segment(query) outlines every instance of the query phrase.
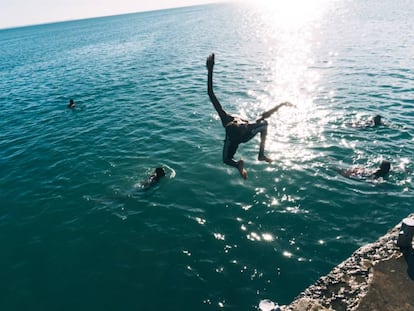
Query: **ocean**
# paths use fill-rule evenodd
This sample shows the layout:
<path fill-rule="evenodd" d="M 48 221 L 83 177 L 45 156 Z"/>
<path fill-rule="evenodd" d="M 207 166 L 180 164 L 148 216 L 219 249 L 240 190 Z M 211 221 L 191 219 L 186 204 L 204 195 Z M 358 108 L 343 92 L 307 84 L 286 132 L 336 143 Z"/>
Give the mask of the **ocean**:
<path fill-rule="evenodd" d="M 255 310 L 264 298 L 279 304 L 289 304 L 299 293 L 353 253 L 359 247 L 377 239 L 413 211 L 414 97 L 414 3 L 409 0 L 328 0 L 215 4 L 0 30 L 0 310 Z M 206 57 L 215 52 L 214 91 L 226 111 L 252 120 L 278 103 L 290 100 L 296 107 L 284 107 L 268 119 L 267 154 L 275 160 L 270 164 L 257 161 L 259 137 L 241 145 L 234 157 L 244 159 L 249 178 L 243 181 L 236 169 L 222 163 L 224 130 L 207 94 Z M 338 170 L 360 166 L 374 170 L 383 159 L 392 162 L 389 176 L 376 180 L 359 176 L 343 177 Z M 142 182 L 160 165 L 168 175 L 151 189 L 142 189 Z M 385 125 L 374 127 L 369 122 L 377 114 L 382 115 Z M 75 109 L 66 108 L 71 98 L 77 103 Z"/>

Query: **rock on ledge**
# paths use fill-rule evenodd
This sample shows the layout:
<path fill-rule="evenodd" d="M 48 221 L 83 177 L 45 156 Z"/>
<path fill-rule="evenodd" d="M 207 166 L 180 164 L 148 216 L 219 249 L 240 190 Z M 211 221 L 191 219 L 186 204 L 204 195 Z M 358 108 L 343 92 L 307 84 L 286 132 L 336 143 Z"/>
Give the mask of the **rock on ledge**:
<path fill-rule="evenodd" d="M 357 250 L 351 257 L 336 267 L 326 276 L 322 277 L 297 297 L 290 305 L 281 307 L 282 311 L 300 311 L 333 310 L 337 311 L 348 310 L 358 311 L 362 310 L 399 311 L 414 311 L 414 251 L 411 247 L 402 253 L 396 243 L 402 222 L 374 243 L 366 245 Z M 413 213 L 407 218 L 414 218 Z"/>

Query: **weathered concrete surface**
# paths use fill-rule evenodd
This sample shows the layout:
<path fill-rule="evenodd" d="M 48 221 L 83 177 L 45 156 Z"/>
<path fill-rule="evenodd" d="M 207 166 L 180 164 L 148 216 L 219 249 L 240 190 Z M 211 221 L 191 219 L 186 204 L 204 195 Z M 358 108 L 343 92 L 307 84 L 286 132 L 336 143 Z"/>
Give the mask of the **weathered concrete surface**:
<path fill-rule="evenodd" d="M 403 254 L 396 243 L 401 223 L 394 228 L 374 243 L 361 247 L 348 259 L 336 267 L 326 276 L 322 277 L 313 285 L 307 289 L 294 301 L 290 305 L 280 307 L 284 311 L 302 311 L 331 310 L 340 311 L 344 310 L 360 311 L 364 310 L 397 311 L 414 311 L 414 250 L 410 249 Z M 414 217 L 414 213 L 408 217 Z"/>

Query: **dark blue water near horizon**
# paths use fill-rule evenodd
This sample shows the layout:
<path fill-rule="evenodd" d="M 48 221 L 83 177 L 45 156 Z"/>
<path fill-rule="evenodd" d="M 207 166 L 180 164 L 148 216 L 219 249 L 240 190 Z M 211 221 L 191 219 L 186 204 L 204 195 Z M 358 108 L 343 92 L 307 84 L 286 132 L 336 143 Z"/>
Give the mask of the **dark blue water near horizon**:
<path fill-rule="evenodd" d="M 414 6 L 409 0 L 361 1 L 346 0 L 298 2 L 298 0 L 249 4 L 217 4 L 0 30 L 0 310 L 255 310 L 264 298 L 284 305 L 364 244 L 374 241 L 413 210 L 414 74 L 413 42 Z M 267 150 L 274 163 L 257 162 L 258 138 L 241 146 L 235 156 L 245 161 L 249 179 L 243 180 L 235 169 L 224 165 L 221 160 L 224 131 L 207 95 L 205 59 L 211 51 L 217 53 L 214 77 L 216 94 L 227 111 L 251 119 L 282 101 L 289 100 L 297 107 L 283 109 L 269 119 Z M 391 173 L 383 179 L 341 176 L 337 170 L 362 166 L 373 171 L 383 159 L 391 162 Z M 168 173 L 154 188 L 144 191 L 139 184 L 159 165 Z M 387 125 L 370 127 L 371 117 L 380 113 Z M 76 109 L 66 108 L 71 97 L 76 101 Z"/>

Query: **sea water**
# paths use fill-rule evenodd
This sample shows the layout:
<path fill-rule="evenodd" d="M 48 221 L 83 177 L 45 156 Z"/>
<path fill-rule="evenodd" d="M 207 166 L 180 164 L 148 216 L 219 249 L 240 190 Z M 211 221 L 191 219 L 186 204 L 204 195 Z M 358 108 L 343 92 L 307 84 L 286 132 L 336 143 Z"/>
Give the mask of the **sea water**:
<path fill-rule="evenodd" d="M 285 304 L 364 244 L 375 240 L 413 210 L 414 64 L 414 2 L 407 0 L 374 0 L 294 1 L 284 2 L 218 4 L 1 30 L 0 39 L 0 310 L 255 310 L 262 300 Z M 268 120 L 267 155 L 275 160 L 270 164 L 257 161 L 259 137 L 240 146 L 235 159 L 244 158 L 249 179 L 243 180 L 235 169 L 221 163 L 224 131 L 207 94 L 206 56 L 215 52 L 214 89 L 225 110 L 253 120 L 261 113 L 286 99 L 297 106 L 282 108 Z M 337 170 L 358 166 L 374 170 L 383 159 L 391 162 L 392 170 L 385 179 L 345 178 Z M 146 192 L 139 185 L 160 165 L 168 175 Z M 389 126 L 369 127 L 371 117 L 380 113 Z M 76 101 L 76 109 L 66 108 L 71 98 Z"/>

